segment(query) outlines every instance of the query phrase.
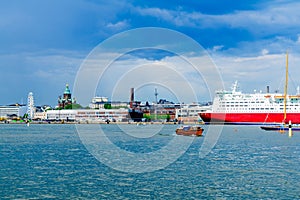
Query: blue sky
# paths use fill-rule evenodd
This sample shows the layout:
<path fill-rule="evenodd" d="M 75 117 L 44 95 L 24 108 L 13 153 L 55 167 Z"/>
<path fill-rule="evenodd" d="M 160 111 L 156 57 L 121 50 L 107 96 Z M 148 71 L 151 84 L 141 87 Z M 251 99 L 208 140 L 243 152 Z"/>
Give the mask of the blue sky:
<path fill-rule="evenodd" d="M 86 57 L 97 45 L 116 34 L 132 29 L 144 27 L 161 27 L 177 31 L 190 37 L 199 43 L 206 50 L 220 72 L 226 89 L 237 79 L 240 83 L 241 89 L 245 92 L 251 92 L 255 89 L 263 91 L 267 84 L 274 90 L 282 88 L 286 49 L 290 51 L 290 93 L 296 92 L 294 88 L 299 84 L 298 74 L 300 73 L 298 68 L 300 48 L 300 2 L 293 0 L 246 1 L 224 0 L 197 0 L 185 1 L 181 0 L 169 1 L 160 1 L 156 0 L 148 1 L 133 0 L 129 1 L 115 0 L 108 1 L 94 0 L 61 1 L 55 0 L 47 1 L 30 0 L 24 1 L 18 0 L 0 1 L 0 78 L 1 82 L 0 93 L 0 105 L 26 102 L 28 93 L 33 91 L 35 99 L 37 105 L 47 104 L 55 105 L 58 97 L 63 92 L 66 83 L 70 83 L 71 89 L 80 66 Z M 172 60 L 171 54 L 167 53 L 160 56 L 147 55 L 142 58 L 142 53 L 136 52 L 131 56 L 136 58 L 133 63 L 146 62 L 151 62 L 156 59 L 168 61 Z M 136 95 L 142 100 L 153 100 L 153 95 L 143 91 Z M 172 96 L 162 89 L 159 93 L 159 98 L 167 98 Z M 199 89 L 199 95 L 202 101 L 211 98 Z M 129 98 L 129 90 L 119 96 L 120 100 L 125 100 Z M 97 91 L 97 95 L 104 96 L 110 95 L 102 91 Z M 188 97 L 185 101 L 189 101 Z"/>

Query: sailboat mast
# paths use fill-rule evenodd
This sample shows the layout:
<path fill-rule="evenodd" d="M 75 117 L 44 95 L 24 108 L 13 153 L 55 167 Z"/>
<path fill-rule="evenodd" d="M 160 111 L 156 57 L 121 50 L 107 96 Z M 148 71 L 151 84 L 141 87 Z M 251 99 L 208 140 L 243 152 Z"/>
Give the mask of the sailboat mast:
<path fill-rule="evenodd" d="M 284 120 L 283 120 L 285 123 L 286 119 L 286 111 L 287 97 L 288 81 L 288 50 L 286 53 L 286 76 L 285 81 L 284 96 Z"/>

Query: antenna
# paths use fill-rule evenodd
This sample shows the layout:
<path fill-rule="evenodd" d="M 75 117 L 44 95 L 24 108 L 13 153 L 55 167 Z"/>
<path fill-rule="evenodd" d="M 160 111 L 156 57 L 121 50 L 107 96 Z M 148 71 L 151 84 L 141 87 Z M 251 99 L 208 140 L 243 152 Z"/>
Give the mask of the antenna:
<path fill-rule="evenodd" d="M 284 120 L 283 120 L 285 124 L 286 118 L 286 111 L 287 97 L 288 81 L 288 50 L 286 53 L 286 77 L 285 81 L 284 96 Z"/>
<path fill-rule="evenodd" d="M 157 98 L 158 95 L 157 88 L 155 88 L 155 94 L 154 92 L 155 98 L 154 110 L 155 118 L 155 122 L 157 119 L 157 111 L 156 107 L 158 103 Z"/>
<path fill-rule="evenodd" d="M 157 98 L 158 95 L 157 88 L 155 88 L 155 94 L 154 92 L 155 98 L 155 103 L 158 103 Z"/>

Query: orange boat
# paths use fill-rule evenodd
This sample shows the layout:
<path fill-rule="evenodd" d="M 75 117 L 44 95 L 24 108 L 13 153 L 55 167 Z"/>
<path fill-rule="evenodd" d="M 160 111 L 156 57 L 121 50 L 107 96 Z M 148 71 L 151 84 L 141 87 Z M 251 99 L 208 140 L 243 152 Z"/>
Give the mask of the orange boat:
<path fill-rule="evenodd" d="M 176 129 L 176 134 L 178 135 L 193 136 L 202 136 L 202 134 L 204 130 L 202 127 L 198 126 L 181 126 L 181 127 Z"/>

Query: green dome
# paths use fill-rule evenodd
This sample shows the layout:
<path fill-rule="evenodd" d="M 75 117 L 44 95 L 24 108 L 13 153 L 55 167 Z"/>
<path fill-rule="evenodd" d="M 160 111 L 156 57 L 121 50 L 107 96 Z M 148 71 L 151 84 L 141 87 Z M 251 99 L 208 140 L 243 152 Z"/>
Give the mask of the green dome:
<path fill-rule="evenodd" d="M 66 83 L 66 87 L 64 93 L 65 94 L 71 94 L 69 87 L 68 83 L 67 85 Z"/>

